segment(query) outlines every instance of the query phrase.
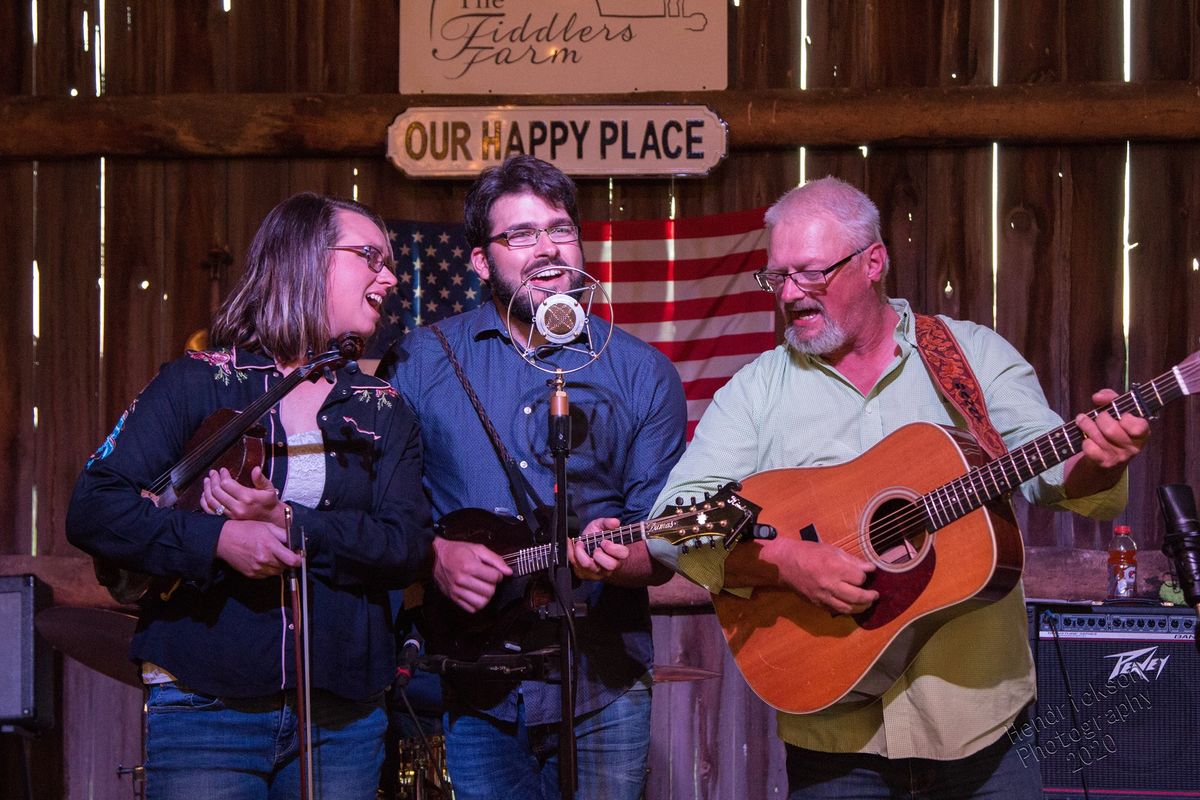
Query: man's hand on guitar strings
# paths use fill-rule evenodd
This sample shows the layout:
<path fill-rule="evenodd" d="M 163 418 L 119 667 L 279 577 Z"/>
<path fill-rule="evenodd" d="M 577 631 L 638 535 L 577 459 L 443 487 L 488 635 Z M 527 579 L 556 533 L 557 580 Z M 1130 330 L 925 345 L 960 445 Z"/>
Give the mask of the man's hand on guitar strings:
<path fill-rule="evenodd" d="M 1134 414 L 1123 414 L 1119 420 L 1108 414 L 1099 414 L 1095 420 L 1084 414 L 1079 414 L 1075 421 L 1086 437 L 1083 446 L 1083 454 L 1101 468 L 1110 469 L 1122 468 L 1142 450 L 1149 436 L 1150 428 L 1148 420 Z M 1102 389 L 1091 396 L 1093 401 L 1098 407 L 1110 404 L 1118 395 L 1112 389 Z"/>
<path fill-rule="evenodd" d="M 611 577 L 629 555 L 629 547 L 612 541 L 603 540 L 589 553 L 585 542 L 603 531 L 618 528 L 621 520 L 614 518 L 598 518 L 588 523 L 579 537 L 573 540 L 568 550 L 568 557 L 576 576 L 582 580 L 603 581 Z"/>
<path fill-rule="evenodd" d="M 835 546 L 817 542 L 781 539 L 764 544 L 764 553 L 778 547 L 780 551 L 771 558 L 778 566 L 780 583 L 798 593 L 814 604 L 836 614 L 854 614 L 864 612 L 878 597 L 878 592 L 862 588 L 868 573 L 876 569 L 870 562 L 854 556 Z"/>
<path fill-rule="evenodd" d="M 242 484 L 225 468 L 210 471 L 203 481 L 203 492 L 201 498 L 201 506 L 207 513 L 227 516 L 236 520 L 257 520 L 271 523 L 284 528 L 287 523 L 277 489 L 256 465 L 251 472 L 251 479 L 254 485 L 249 487 Z"/>
<path fill-rule="evenodd" d="M 502 579 L 511 575 L 512 571 L 501 556 L 482 544 L 456 541 L 436 536 L 433 543 L 434 559 L 433 576 L 440 592 L 469 613 L 477 612 L 485 607 L 494 595 L 497 585 Z"/>
<path fill-rule="evenodd" d="M 1065 489 L 1068 497 L 1082 497 L 1109 489 L 1117 483 L 1129 462 L 1142 450 L 1149 437 L 1149 422 L 1136 414 L 1123 414 L 1119 420 L 1107 413 L 1100 413 L 1094 420 L 1086 414 L 1078 414 L 1074 421 L 1085 437 L 1079 454 L 1068 461 L 1065 470 Z M 1108 405 L 1118 396 L 1112 389 L 1102 389 L 1091 396 L 1097 407 Z"/>
<path fill-rule="evenodd" d="M 299 566 L 303 557 L 287 547 L 287 533 L 283 528 L 268 522 L 248 520 L 228 520 L 223 525 L 217 542 L 216 556 L 240 573 L 251 578 L 263 578 L 277 576 L 289 568 Z"/>

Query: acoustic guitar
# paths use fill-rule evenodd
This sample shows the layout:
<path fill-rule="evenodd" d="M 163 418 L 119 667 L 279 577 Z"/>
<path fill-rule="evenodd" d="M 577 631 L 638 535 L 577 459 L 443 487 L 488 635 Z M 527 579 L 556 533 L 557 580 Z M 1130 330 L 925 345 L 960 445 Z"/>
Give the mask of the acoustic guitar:
<path fill-rule="evenodd" d="M 722 592 L 713 599 L 727 642 L 748 684 L 767 704 L 788 713 L 809 714 L 840 704 L 861 704 L 881 696 L 907 668 L 932 634 L 950 619 L 1007 595 L 1017 583 L 1023 566 L 1023 544 L 1007 496 L 1023 482 L 1079 453 L 1084 436 L 1072 421 L 990 462 L 968 433 L 924 422 L 902 427 L 856 459 L 838 466 L 771 469 L 744 479 L 740 496 L 762 507 L 757 523 L 773 527 L 778 537 L 829 543 L 877 565 L 867 584 L 881 596 L 861 615 L 832 615 L 787 589 L 771 587 L 756 588 L 749 599 Z M 1132 414 L 1149 419 L 1168 402 L 1200 389 L 1200 355 L 1198 351 L 1167 373 L 1135 388 L 1087 416 Z"/>
<path fill-rule="evenodd" d="M 421 628 L 428 653 L 461 661 L 476 661 L 485 655 L 522 653 L 545 643 L 529 639 L 539 619 L 538 611 L 547 607 L 552 600 L 551 587 L 541 578 L 553 564 L 552 544 L 530 545 L 532 532 L 525 523 L 475 508 L 454 511 L 437 522 L 436 534 L 448 539 L 482 544 L 503 557 L 514 574 L 500 583 L 490 603 L 475 614 L 465 611 L 430 584 L 424 595 Z M 656 537 L 681 546 L 700 539 L 730 547 L 749 528 L 759 509 L 736 494 L 738 484 L 732 482 L 704 501 L 676 509 L 660 517 L 580 537 L 590 555 L 605 540 L 627 545 Z"/>

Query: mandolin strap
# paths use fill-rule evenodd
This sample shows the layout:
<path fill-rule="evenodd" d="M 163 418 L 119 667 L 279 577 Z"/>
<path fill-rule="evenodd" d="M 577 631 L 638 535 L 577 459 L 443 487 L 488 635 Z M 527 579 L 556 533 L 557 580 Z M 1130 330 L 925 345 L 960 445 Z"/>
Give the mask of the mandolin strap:
<path fill-rule="evenodd" d="M 917 348 L 926 367 L 943 395 L 966 421 L 968 430 L 990 457 L 996 458 L 1008 452 L 1005 444 L 989 418 L 982 390 L 961 349 L 943 320 L 931 315 L 915 314 Z"/>
<path fill-rule="evenodd" d="M 537 517 L 533 510 L 541 505 L 534 490 L 522 474 L 501 439 L 444 334 L 436 324 L 430 324 L 429 328 L 436 336 L 445 352 L 449 361 L 461 383 L 489 438 L 509 479 L 511 492 L 516 502 L 522 519 L 530 529 L 536 542 L 539 533 Z"/>

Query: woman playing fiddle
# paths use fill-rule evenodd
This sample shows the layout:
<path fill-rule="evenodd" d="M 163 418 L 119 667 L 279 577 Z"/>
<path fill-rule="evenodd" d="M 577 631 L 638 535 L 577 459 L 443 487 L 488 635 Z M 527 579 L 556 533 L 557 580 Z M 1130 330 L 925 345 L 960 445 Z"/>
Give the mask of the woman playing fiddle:
<path fill-rule="evenodd" d="M 174 591 L 145 594 L 131 651 L 147 686 L 147 798 L 296 798 L 300 768 L 292 610 L 285 600 L 285 572 L 301 564 L 300 541 L 307 561 L 313 784 L 317 798 L 375 798 L 386 724 L 381 696 L 393 677 L 394 655 L 389 590 L 411 583 L 426 558 L 432 536 L 427 505 L 421 488 L 420 439 L 411 411 L 386 383 L 349 367 L 298 385 L 262 418 L 264 462 L 240 482 L 224 468 L 207 472 L 198 509 L 159 506 L 141 491 L 183 457 L 188 439 L 215 410 L 245 408 L 343 333 L 372 334 L 379 320 L 383 297 L 395 283 L 388 236 L 377 215 L 355 202 L 300 193 L 271 210 L 251 242 L 244 273 L 212 323 L 213 350 L 192 352 L 166 365 L 130 406 L 77 481 L 67 520 L 68 539 L 86 551 L 128 569 L 179 581 Z"/>

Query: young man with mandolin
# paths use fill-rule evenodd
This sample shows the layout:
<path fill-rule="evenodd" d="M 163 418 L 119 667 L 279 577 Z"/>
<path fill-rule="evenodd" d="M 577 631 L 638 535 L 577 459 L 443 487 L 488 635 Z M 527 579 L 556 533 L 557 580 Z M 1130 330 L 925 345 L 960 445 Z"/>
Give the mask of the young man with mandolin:
<path fill-rule="evenodd" d="M 432 534 L 427 502 L 421 489 L 420 438 L 412 413 L 388 383 L 357 370 L 355 351 L 378 324 L 383 297 L 396 283 L 386 229 L 375 214 L 356 202 L 303 193 L 284 201 L 267 214 L 248 250 L 245 270 L 212 322 L 212 350 L 189 353 L 167 364 L 134 401 L 79 477 L 66 521 L 69 541 L 98 558 L 98 575 L 125 574 L 124 589 L 146 576 L 131 653 L 147 687 L 146 798 L 375 798 L 387 725 L 382 699 L 395 667 L 389 592 L 412 581 L 427 560 Z M 288 601 L 292 588 L 308 605 Z M 348 345 L 330 349 L 333 336 Z"/>
<path fill-rule="evenodd" d="M 515 156 L 483 172 L 466 197 L 465 216 L 472 266 L 492 290 L 492 302 L 408 334 L 399 346 L 392 382 L 413 406 L 424 438 L 425 482 L 435 517 L 445 527 L 434 541 L 433 583 L 425 598 L 427 651 L 468 665 L 444 676 L 446 762 L 457 800 L 559 797 L 560 686 L 536 675 L 526 680 L 492 680 L 469 665 L 481 656 L 529 653 L 548 641 L 527 609 L 545 599 L 543 592 L 516 575 L 524 559 L 508 558 L 483 542 L 515 542 L 532 552 L 534 531 L 512 517 L 554 501 L 555 470 L 549 442 L 550 376 L 517 353 L 535 341 L 535 310 L 544 300 L 581 290 L 584 264 L 574 183 L 554 166 L 529 156 Z M 605 539 L 619 524 L 645 520 L 664 478 L 683 451 L 686 412 L 684 396 L 675 368 L 660 352 L 593 315 L 587 323 L 596 339 L 612 338 L 596 359 L 565 376 L 572 428 L 566 487 L 573 513 L 587 524 L 568 552 L 577 577 L 574 604 L 586 612 L 573 623 L 579 664 L 575 715 L 579 799 L 637 800 L 644 785 L 649 735 L 652 644 L 646 586 L 670 578 L 670 571 L 650 559 L 642 541 Z M 584 342 L 567 334 L 564 348 L 543 348 L 537 360 L 544 365 L 579 366 L 578 353 Z M 467 386 L 477 395 L 479 410 L 473 404 Z"/>
<path fill-rule="evenodd" d="M 1028 500 L 1106 519 L 1124 508 L 1126 465 L 1147 441 L 1148 423 L 1137 413 L 1081 415 L 1031 448 L 1002 454 L 1063 424 L 1048 406 L 1031 366 L 994 331 L 972 323 L 917 315 L 906 301 L 886 298 L 882 285 L 889 265 L 875 205 L 859 190 L 831 176 L 791 190 L 767 212 L 768 266 L 754 276 L 764 290 L 774 292 L 786 326 L 785 343 L 742 369 L 717 394 L 698 425 L 688 451 L 670 475 L 655 509 L 742 479 L 741 495 L 763 508 L 758 520 L 774 538 L 686 550 L 652 541 L 651 552 L 710 590 L 734 656 L 751 686 L 779 711 L 777 732 L 786 744 L 790 798 L 887 798 L 914 791 L 924 798 L 1041 798 L 1039 769 L 1023 767 L 1004 732 L 1034 698 L 1036 688 L 1020 580 L 1021 542 L 1005 500 L 1016 475 Z M 931 423 L 973 432 L 996 461 L 960 477 L 966 468 L 985 460 L 979 448 L 940 427 L 908 424 Z M 1105 389 L 1092 396 L 1097 404 L 1113 403 L 1116 393 Z"/>

